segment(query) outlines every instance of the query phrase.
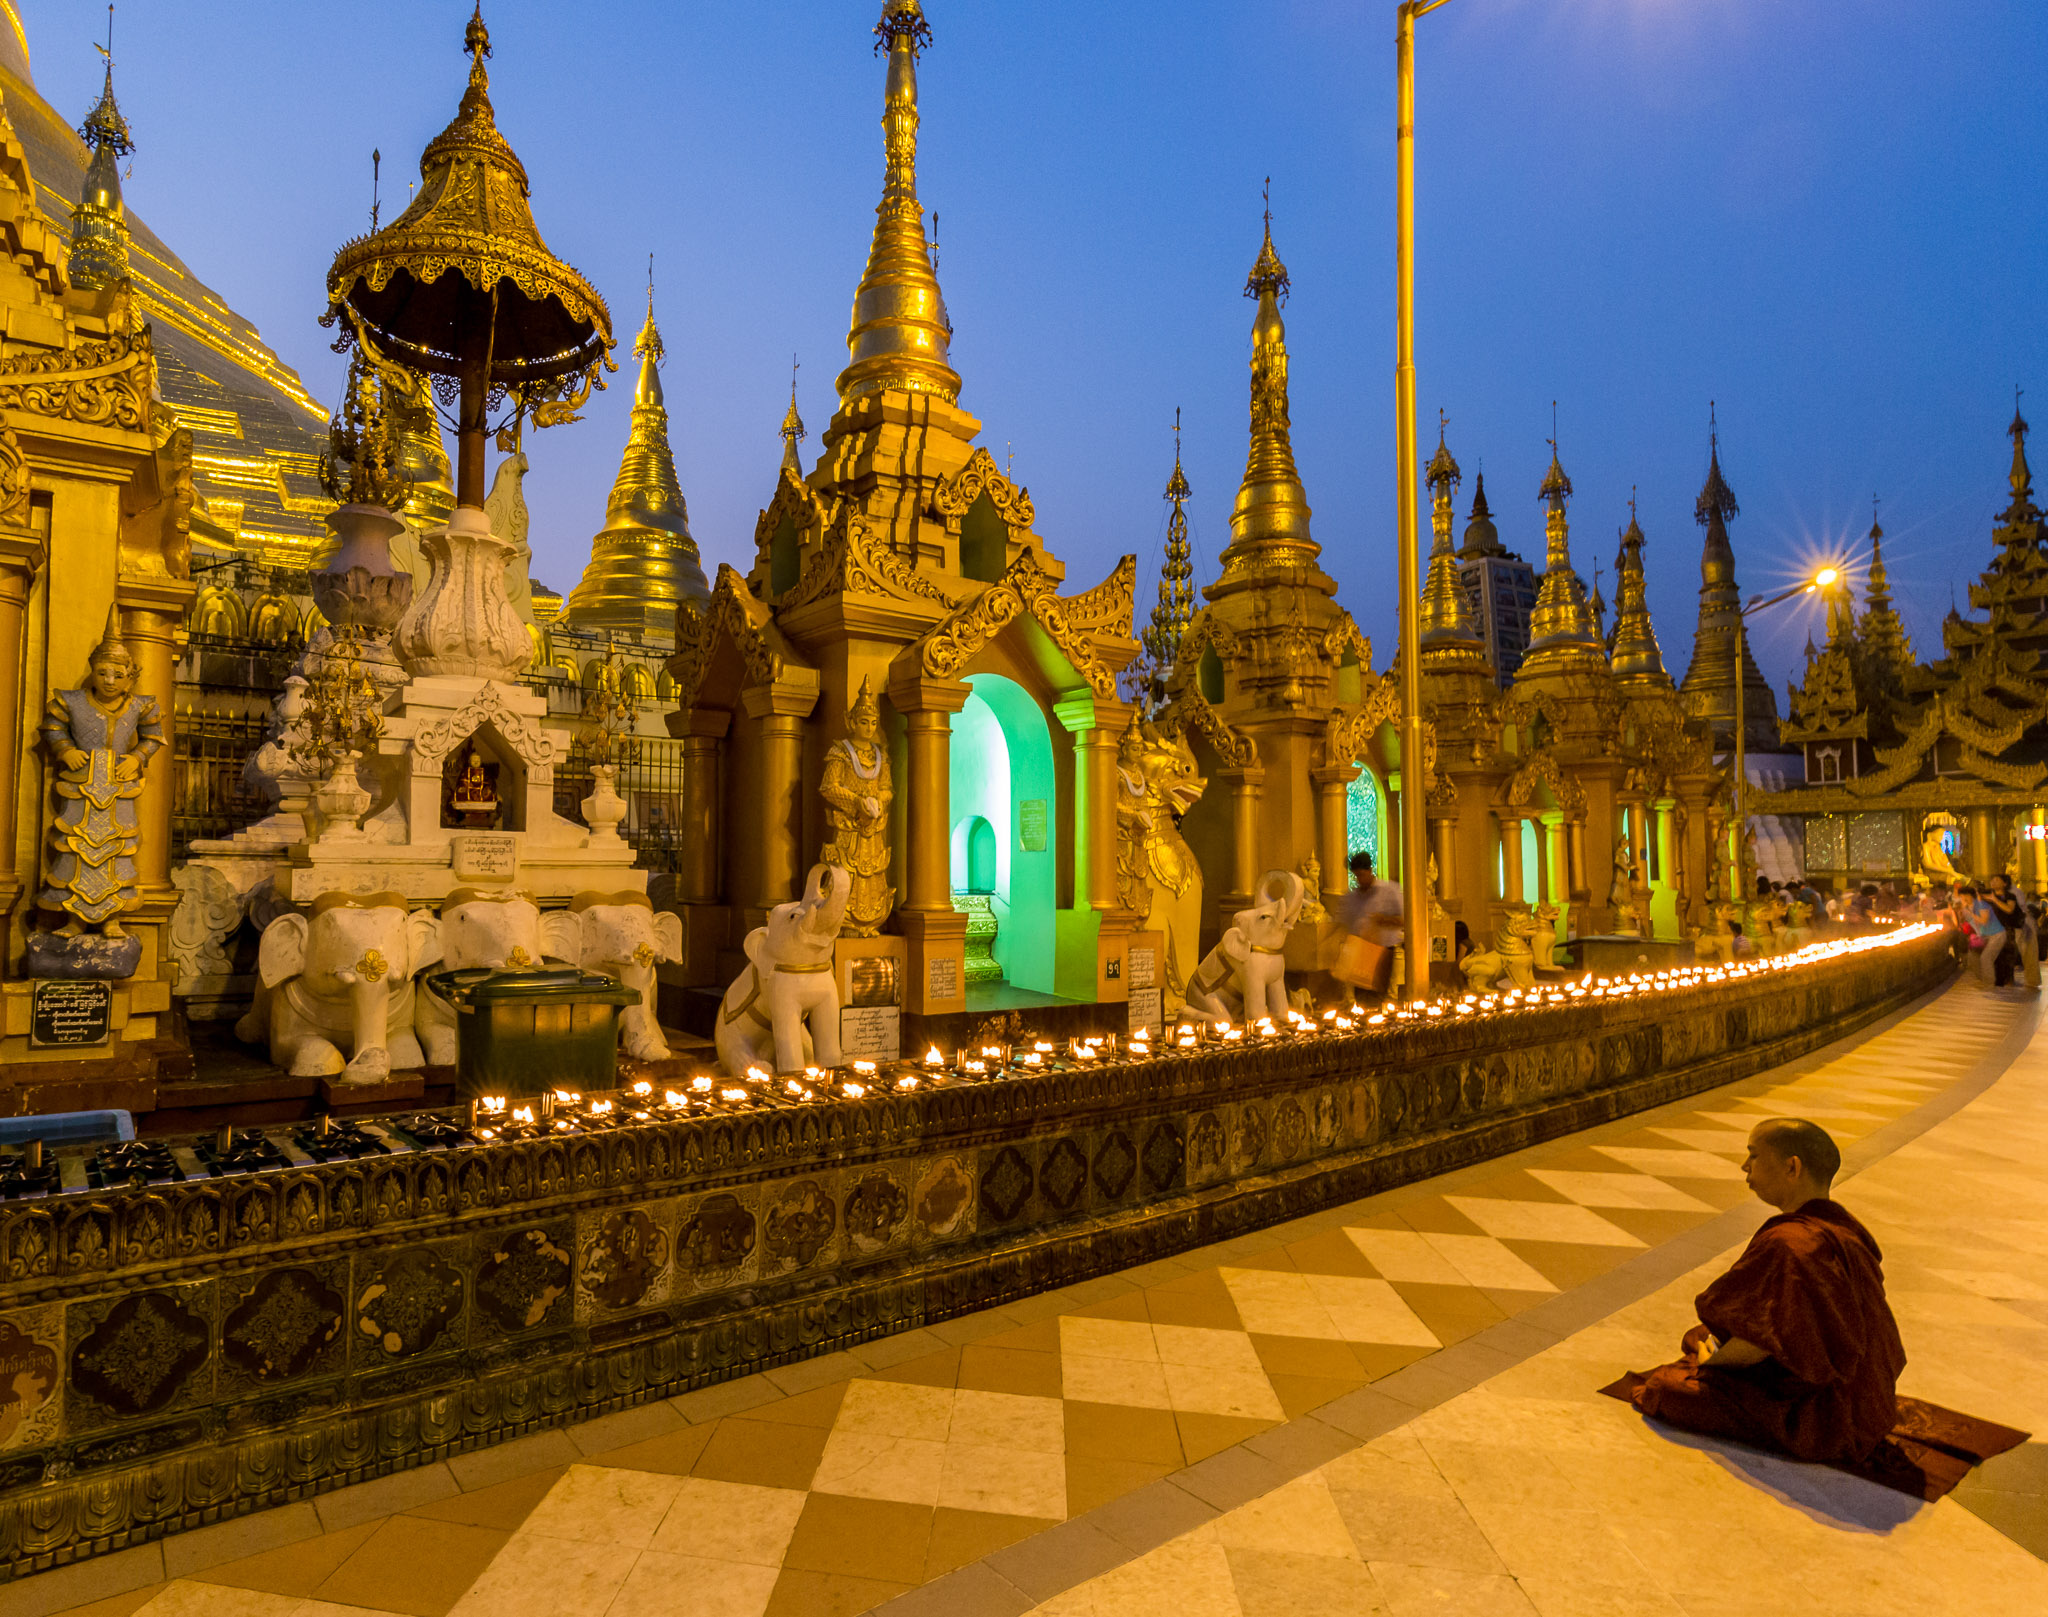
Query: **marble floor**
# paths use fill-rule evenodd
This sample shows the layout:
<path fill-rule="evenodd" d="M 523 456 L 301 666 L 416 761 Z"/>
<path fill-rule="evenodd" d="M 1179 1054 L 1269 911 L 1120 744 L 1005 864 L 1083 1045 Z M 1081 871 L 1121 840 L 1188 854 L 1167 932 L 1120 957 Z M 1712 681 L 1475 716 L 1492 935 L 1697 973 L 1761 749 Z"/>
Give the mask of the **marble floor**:
<path fill-rule="evenodd" d="M 837 1617 L 879 1609 L 900 1617 L 1282 1617 L 1291 1613 L 1730 1617 L 1802 1607 L 1830 1614 L 2048 1612 L 2048 1442 L 2036 1440 L 1983 1468 L 1946 1501 L 1922 1505 L 1836 1473 L 1658 1430 L 1594 1390 L 1622 1371 L 1670 1359 L 1695 1293 L 1764 1218 L 1736 1167 L 1753 1120 L 1787 1112 L 1822 1121 L 1845 1147 L 1841 1197 L 1878 1235 L 1911 1362 L 1901 1389 L 2048 1437 L 2048 1038 L 2033 996 L 1957 985 L 1873 1030 L 1775 1072 L 1479 1166 L 1113 1277 L 183 1535 L 0 1589 L 5 1617 Z"/>

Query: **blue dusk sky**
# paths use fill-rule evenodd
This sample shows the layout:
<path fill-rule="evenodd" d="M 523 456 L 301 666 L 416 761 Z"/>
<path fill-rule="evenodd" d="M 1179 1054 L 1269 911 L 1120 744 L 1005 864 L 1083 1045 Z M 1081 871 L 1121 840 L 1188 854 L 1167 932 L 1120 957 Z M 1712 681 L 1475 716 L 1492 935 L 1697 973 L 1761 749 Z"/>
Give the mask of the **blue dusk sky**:
<path fill-rule="evenodd" d="M 1442 408 L 1468 482 L 1483 464 L 1504 541 L 1541 565 L 1540 482 L 1554 398 L 1579 573 L 1607 587 L 1632 488 L 1639 492 L 1652 606 L 1668 664 L 1681 675 L 1692 650 L 1709 399 L 1718 401 L 1723 466 L 1743 508 L 1732 530 L 1745 591 L 1782 586 L 1822 556 L 1863 556 L 1873 494 L 1882 496 L 1887 562 L 1917 652 L 1938 648 L 1940 618 L 1989 558 L 1992 515 L 2004 505 L 2014 384 L 2048 426 L 2047 4 L 2025 0 L 1456 0 L 1419 23 L 1417 355 L 1425 456 Z M 1148 612 L 1180 407 L 1200 582 L 1212 577 L 1245 454 L 1250 313 L 1240 289 L 1260 241 L 1260 186 L 1271 175 L 1275 242 L 1290 271 L 1293 439 L 1326 563 L 1385 666 L 1394 648 L 1394 6 L 1353 0 L 925 0 L 935 39 L 922 64 L 921 198 L 941 215 L 941 264 L 965 406 L 1034 497 L 1039 530 L 1080 588 L 1135 550 Z M 794 351 L 811 458 L 827 418 L 880 186 L 882 65 L 870 52 L 876 0 L 491 0 L 492 94 L 549 243 L 610 299 L 623 372 L 578 425 L 529 438 L 535 575 L 566 593 L 581 573 L 625 435 L 647 254 L 654 252 L 673 448 L 707 571 L 751 559 L 754 518 L 771 490 Z M 371 148 L 382 148 L 387 220 L 461 93 L 467 0 L 353 0 L 347 7 L 252 0 L 125 0 L 118 13 L 116 87 L 137 139 L 128 201 L 329 400 L 340 370 L 316 321 L 334 248 L 367 225 Z M 20 0 L 39 89 L 63 113 L 82 117 L 98 92 L 104 9 L 85 0 Z M 1781 688 L 1819 616 L 1799 601 L 1758 622 L 1758 658 Z"/>

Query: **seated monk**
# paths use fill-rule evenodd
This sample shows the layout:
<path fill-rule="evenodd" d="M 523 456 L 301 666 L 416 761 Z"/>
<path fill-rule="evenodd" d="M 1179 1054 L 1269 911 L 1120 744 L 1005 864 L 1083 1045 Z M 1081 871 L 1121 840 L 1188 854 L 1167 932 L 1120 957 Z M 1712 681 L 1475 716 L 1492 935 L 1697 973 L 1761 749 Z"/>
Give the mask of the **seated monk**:
<path fill-rule="evenodd" d="M 1783 1118 L 1762 1121 L 1751 1132 L 1744 1170 L 1750 1189 L 1779 1212 L 1760 1227 L 1735 1265 L 1696 1298 L 1700 1323 L 1682 1337 L 1683 1360 L 1631 1379 L 1630 1402 L 1645 1415 L 1679 1428 L 1781 1451 L 1808 1461 L 1856 1464 L 1867 1460 L 1884 1444 L 1898 1417 L 1897 1382 L 1907 1360 L 1885 1295 L 1879 1247 L 1868 1231 L 1828 1195 L 1842 1158 L 1830 1135 L 1811 1121 Z"/>

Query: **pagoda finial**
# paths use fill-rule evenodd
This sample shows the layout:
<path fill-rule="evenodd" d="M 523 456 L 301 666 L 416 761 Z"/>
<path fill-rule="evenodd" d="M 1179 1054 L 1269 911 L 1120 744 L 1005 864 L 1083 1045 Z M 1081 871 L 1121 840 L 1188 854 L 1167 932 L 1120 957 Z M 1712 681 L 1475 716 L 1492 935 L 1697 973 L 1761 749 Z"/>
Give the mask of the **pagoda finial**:
<path fill-rule="evenodd" d="M 1553 511 L 1562 513 L 1573 492 L 1572 486 L 1560 463 L 1557 439 L 1557 401 L 1553 399 L 1553 433 L 1547 441 L 1552 450 L 1551 462 L 1543 482 L 1539 489 L 1539 499 L 1550 506 Z"/>
<path fill-rule="evenodd" d="M 1856 625 L 1866 656 L 1881 669 L 1894 676 L 1903 674 L 1912 664 L 1910 641 L 1893 603 L 1881 549 L 1883 530 L 1878 520 L 1878 496 L 1873 493 L 1873 521 L 1869 534 L 1871 555 L 1866 574 L 1865 609 Z"/>
<path fill-rule="evenodd" d="M 1426 482 L 1432 493 L 1432 542 L 1421 596 L 1418 627 L 1425 668 L 1445 669 L 1461 662 L 1476 667 L 1484 664 L 1483 641 L 1472 604 L 1463 584 L 1452 543 L 1453 495 L 1462 475 L 1447 445 L 1447 414 L 1439 410 L 1439 445 L 1427 468 Z"/>
<path fill-rule="evenodd" d="M 792 359 L 789 405 L 779 431 L 785 445 L 782 460 L 783 466 L 791 470 L 798 479 L 804 477 L 797 445 L 807 434 L 797 406 L 797 373 L 800 367 L 797 357 L 794 353 Z"/>
<path fill-rule="evenodd" d="M 1715 402 L 1710 400 L 1710 464 L 1705 482 L 1696 502 L 1696 520 L 1699 525 L 1710 527 L 1717 521 L 1723 525 L 1739 513 L 1739 507 L 1721 472 L 1718 461 L 1718 432 Z"/>
<path fill-rule="evenodd" d="M 108 7 L 108 44 L 94 47 L 105 60 L 103 94 L 79 128 L 79 135 L 92 152 L 78 203 L 72 209 L 72 238 L 66 266 L 72 285 L 95 292 L 117 283 L 129 274 L 129 236 L 121 187 L 120 160 L 136 150 L 132 133 L 117 104 L 113 83 L 113 6 Z"/>
<path fill-rule="evenodd" d="M 1162 686 L 1178 657 L 1182 640 L 1194 614 L 1192 553 L 1184 505 L 1193 493 L 1183 471 L 1180 440 L 1182 414 L 1177 406 L 1175 418 L 1175 466 L 1163 496 L 1171 505 L 1156 602 L 1141 641 L 1156 683 Z"/>
<path fill-rule="evenodd" d="M 1273 569 L 1313 568 L 1320 552 L 1310 535 L 1310 511 L 1292 452 L 1289 394 L 1289 361 L 1280 306 L 1289 288 L 1288 275 L 1274 248 L 1268 204 L 1262 246 L 1246 282 L 1245 295 L 1258 301 L 1252 331 L 1250 402 L 1250 443 L 1247 465 L 1231 514 L 1232 541 L 1221 556 L 1225 579 Z"/>
<path fill-rule="evenodd" d="M 2008 431 L 2014 446 L 2010 480 L 2016 509 L 2030 503 L 2031 485 L 2031 474 L 2025 451 L 2025 441 L 2030 429 L 2020 410 L 2022 389 L 2015 384 L 2015 414 Z"/>
<path fill-rule="evenodd" d="M 1428 464 L 1425 474 L 1425 484 L 1434 491 L 1441 483 L 1453 492 L 1462 479 L 1462 474 L 1447 446 L 1447 414 L 1439 409 L 1440 433 L 1437 451 Z"/>
<path fill-rule="evenodd" d="M 1270 175 L 1262 188 L 1264 231 L 1263 245 L 1248 276 L 1244 292 L 1245 297 L 1260 297 L 1271 294 L 1279 304 L 1284 304 L 1290 288 L 1288 272 L 1275 251 L 1271 233 L 1272 214 L 1270 206 Z"/>
<path fill-rule="evenodd" d="M 1555 404 L 1553 400 L 1553 435 L 1548 441 L 1552 450 L 1551 464 L 1538 493 L 1546 507 L 1546 563 L 1530 618 L 1529 652 L 1516 674 L 1519 679 L 1605 662 L 1605 647 L 1583 585 L 1571 563 L 1567 509 L 1573 486 L 1562 467 L 1555 434 Z"/>
<path fill-rule="evenodd" d="M 949 404 L 956 402 L 961 381 L 947 357 L 953 328 L 944 306 L 916 192 L 916 153 L 919 122 L 915 65 L 932 37 L 918 0 L 885 0 L 875 32 L 877 53 L 887 53 L 888 66 L 883 123 L 885 135 L 885 180 L 869 257 L 855 297 L 848 339 L 850 362 L 837 381 L 841 400 L 891 390 L 936 394 Z"/>

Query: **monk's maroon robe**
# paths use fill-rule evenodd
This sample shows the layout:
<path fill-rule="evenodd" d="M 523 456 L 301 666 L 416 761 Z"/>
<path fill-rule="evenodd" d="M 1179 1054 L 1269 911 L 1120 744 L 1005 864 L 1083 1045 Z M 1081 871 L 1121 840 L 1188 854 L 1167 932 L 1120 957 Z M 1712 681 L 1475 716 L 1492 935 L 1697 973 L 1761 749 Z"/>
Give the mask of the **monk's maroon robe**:
<path fill-rule="evenodd" d="M 1630 1399 L 1640 1412 L 1674 1426 L 1783 1451 L 1809 1461 L 1854 1463 L 1869 1458 L 1892 1430 L 1899 1411 L 1895 1385 L 1907 1359 L 1885 1296 L 1879 1247 L 1861 1223 L 1833 1200 L 1815 1199 L 1762 1225 L 1733 1267 L 1698 1296 L 1698 1318 L 1722 1341 L 1739 1338 L 1764 1350 L 1770 1359 L 1750 1367 L 1667 1365 L 1639 1379 Z"/>

